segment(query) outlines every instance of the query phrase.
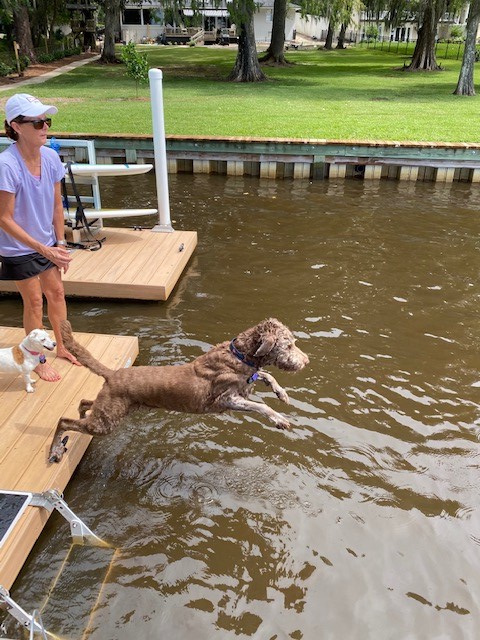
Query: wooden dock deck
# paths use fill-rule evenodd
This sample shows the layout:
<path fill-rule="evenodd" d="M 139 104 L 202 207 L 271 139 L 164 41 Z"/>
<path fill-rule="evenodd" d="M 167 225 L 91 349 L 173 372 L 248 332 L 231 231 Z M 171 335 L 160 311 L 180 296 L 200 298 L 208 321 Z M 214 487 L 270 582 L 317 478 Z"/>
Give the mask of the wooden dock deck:
<path fill-rule="evenodd" d="M 58 419 L 62 416 L 78 417 L 77 406 L 82 397 L 94 397 L 103 384 L 103 380 L 83 367 L 76 367 L 63 360 L 55 359 L 54 365 L 63 377 L 58 383 L 50 383 L 38 380 L 35 393 L 29 394 L 25 391 L 22 377 L 0 373 L 0 489 L 14 491 L 42 492 L 52 489 L 63 491 L 87 448 L 91 438 L 81 434 L 69 433 L 68 452 L 60 464 L 48 464 L 48 451 Z M 50 513 L 45 509 L 29 505 L 0 549 L 0 585 L 9 590 L 48 519 Z M 138 355 L 138 341 L 136 337 L 76 333 L 77 339 L 105 364 L 113 368 L 129 366 Z M 0 327 L 0 348 L 18 344 L 24 336 L 23 329 Z M 48 354 L 47 360 L 54 361 Z"/>
<path fill-rule="evenodd" d="M 98 238 L 107 238 L 99 251 L 74 250 L 70 268 L 63 278 L 66 295 L 73 296 L 162 301 L 166 300 L 175 286 L 194 251 L 197 243 L 197 233 L 192 231 L 176 231 L 168 233 L 110 227 L 103 227 L 98 233 Z M 16 288 L 13 282 L 0 281 L 0 292 L 15 292 Z"/>

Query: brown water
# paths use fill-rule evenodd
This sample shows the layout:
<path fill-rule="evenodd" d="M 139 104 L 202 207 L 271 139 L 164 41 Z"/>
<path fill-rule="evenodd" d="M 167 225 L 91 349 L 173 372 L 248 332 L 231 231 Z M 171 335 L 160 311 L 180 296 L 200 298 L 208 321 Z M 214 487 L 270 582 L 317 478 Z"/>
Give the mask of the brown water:
<path fill-rule="evenodd" d="M 63 637 L 99 640 L 214 639 L 393 640 L 478 638 L 480 621 L 479 400 L 479 282 L 480 191 L 475 185 L 404 184 L 395 182 L 279 182 L 206 176 L 171 176 L 171 209 L 176 228 L 198 229 L 200 245 L 167 304 L 73 300 L 68 307 L 76 330 L 139 335 L 141 353 L 137 364 L 183 363 L 267 316 L 276 316 L 290 327 L 311 359 L 308 368 L 295 375 L 272 371 L 290 395 L 291 406 L 282 405 L 267 388 L 257 387 L 257 397 L 291 417 L 292 432 L 280 432 L 255 415 L 196 416 L 145 410 L 130 416 L 114 436 L 94 440 L 65 494 L 68 502 L 117 552 L 75 547 L 55 587 L 51 587 L 69 547 L 69 527 L 54 515 L 11 594 L 28 610 L 42 606 L 45 625 Z M 103 181 L 104 205 L 146 206 L 155 201 L 153 177 Z M 0 302 L 0 324 L 21 325 L 21 307 L 15 299 Z"/>

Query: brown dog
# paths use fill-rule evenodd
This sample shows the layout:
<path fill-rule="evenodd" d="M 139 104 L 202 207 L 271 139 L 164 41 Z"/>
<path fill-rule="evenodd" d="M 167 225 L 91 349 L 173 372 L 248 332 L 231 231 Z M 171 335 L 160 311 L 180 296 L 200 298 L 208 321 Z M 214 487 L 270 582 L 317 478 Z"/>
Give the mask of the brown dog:
<path fill-rule="evenodd" d="M 268 405 L 247 399 L 255 381 L 259 380 L 270 386 L 280 400 L 288 403 L 289 399 L 285 391 L 270 374 L 262 370 L 263 366 L 274 365 L 285 371 L 299 371 L 309 362 L 307 355 L 296 346 L 294 337 L 288 328 L 276 319 L 270 318 L 240 334 L 230 342 L 224 342 L 187 364 L 160 366 L 138 366 L 113 370 L 101 364 L 82 346 L 74 340 L 70 323 L 63 320 L 61 327 L 62 336 L 66 347 L 84 365 L 106 380 L 95 401 L 82 400 L 79 405 L 79 421 L 63 417 L 59 420 L 50 451 L 49 462 L 59 462 L 64 454 L 66 440 L 62 440 L 65 431 L 77 431 L 94 435 L 104 435 L 110 433 L 130 410 L 144 406 L 191 413 L 219 413 L 231 410 L 259 412 L 280 428 L 289 428 L 289 423 L 285 417 L 271 409 Z"/>

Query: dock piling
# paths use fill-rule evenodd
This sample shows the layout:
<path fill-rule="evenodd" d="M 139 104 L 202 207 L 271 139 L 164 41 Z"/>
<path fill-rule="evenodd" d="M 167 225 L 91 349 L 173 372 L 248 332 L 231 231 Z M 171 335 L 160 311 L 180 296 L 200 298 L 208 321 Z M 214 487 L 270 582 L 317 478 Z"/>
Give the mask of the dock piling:
<path fill-rule="evenodd" d="M 148 74 L 150 83 L 151 105 L 153 129 L 153 139 L 156 183 L 158 203 L 159 222 L 153 229 L 153 231 L 162 232 L 174 232 L 171 222 L 170 213 L 168 183 L 168 175 L 163 107 L 163 91 L 162 84 L 163 74 L 161 70 L 157 68 L 151 68 Z"/>

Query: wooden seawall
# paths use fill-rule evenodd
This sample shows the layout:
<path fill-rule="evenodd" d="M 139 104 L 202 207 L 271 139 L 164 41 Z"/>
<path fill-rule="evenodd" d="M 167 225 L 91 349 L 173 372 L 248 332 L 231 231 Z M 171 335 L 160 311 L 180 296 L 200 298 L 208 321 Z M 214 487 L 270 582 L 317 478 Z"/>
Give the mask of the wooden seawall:
<path fill-rule="evenodd" d="M 166 136 L 168 167 L 169 173 L 211 173 L 229 175 L 249 175 L 272 179 L 333 179 L 354 178 L 368 180 L 388 179 L 418 181 L 453 182 L 480 182 L 480 143 L 441 143 L 362 141 L 241 138 L 237 137 L 226 138 L 208 137 Z M 82 139 L 87 137 L 94 141 L 98 163 L 154 163 L 153 141 L 152 136 L 87 135 L 82 133 L 77 135 L 61 134 L 56 138 Z M 69 158 L 78 162 L 85 161 L 81 149 L 72 150 Z M 66 147 L 62 152 L 68 157 L 69 151 Z"/>

